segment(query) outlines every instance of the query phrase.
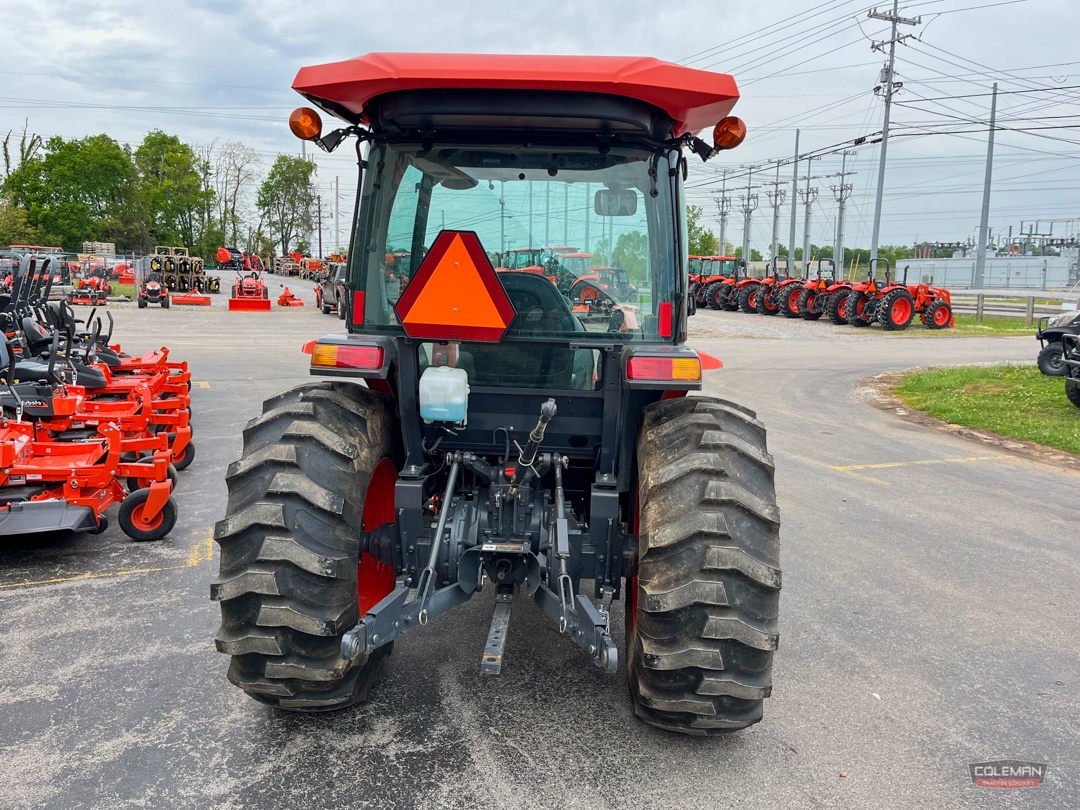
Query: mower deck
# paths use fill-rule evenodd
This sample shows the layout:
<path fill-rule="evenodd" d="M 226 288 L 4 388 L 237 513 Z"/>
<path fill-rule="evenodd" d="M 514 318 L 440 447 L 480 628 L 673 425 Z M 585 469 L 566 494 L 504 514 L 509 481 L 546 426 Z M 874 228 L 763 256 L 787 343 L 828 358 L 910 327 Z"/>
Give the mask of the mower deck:
<path fill-rule="evenodd" d="M 212 300 L 209 296 L 201 294 L 196 291 L 183 294 L 172 294 L 171 301 L 173 305 L 188 306 L 211 306 Z"/>

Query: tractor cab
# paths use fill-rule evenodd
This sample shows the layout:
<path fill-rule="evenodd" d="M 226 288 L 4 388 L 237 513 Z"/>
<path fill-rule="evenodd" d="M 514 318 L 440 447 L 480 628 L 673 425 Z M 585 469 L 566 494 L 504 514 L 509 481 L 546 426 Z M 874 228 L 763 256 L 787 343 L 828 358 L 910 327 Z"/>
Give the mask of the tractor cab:
<path fill-rule="evenodd" d="M 311 345 L 311 374 L 330 378 L 275 397 L 245 432 L 244 459 L 229 468 L 229 508 L 217 531 L 224 562 L 211 592 L 222 604 L 218 649 L 234 657 L 229 678 L 255 698 L 285 709 L 325 710 L 364 700 L 396 638 L 452 610 L 481 591 L 494 592 L 493 615 L 479 671 L 495 676 L 505 664 L 506 632 L 514 602 L 530 602 L 593 664 L 611 674 L 625 655 L 635 713 L 646 722 L 674 731 L 707 735 L 745 727 L 760 719 L 776 637 L 778 516 L 763 428 L 744 408 L 710 397 L 686 397 L 701 388 L 704 356 L 685 345 L 689 312 L 684 182 L 688 160 L 707 159 L 742 142 L 746 125 L 729 114 L 739 95 L 733 78 L 645 58 L 385 53 L 301 69 L 293 86 L 312 105 L 346 123 L 327 133 L 315 108 L 302 106 L 289 118 L 292 132 L 328 152 L 355 138 L 360 170 L 358 203 L 349 254 L 347 333 L 326 335 Z M 615 599 L 627 602 L 626 646 L 615 643 L 610 619 Z M 560 271 L 604 294 L 584 303 L 564 289 Z M 539 257 L 513 246 L 550 244 Z"/>

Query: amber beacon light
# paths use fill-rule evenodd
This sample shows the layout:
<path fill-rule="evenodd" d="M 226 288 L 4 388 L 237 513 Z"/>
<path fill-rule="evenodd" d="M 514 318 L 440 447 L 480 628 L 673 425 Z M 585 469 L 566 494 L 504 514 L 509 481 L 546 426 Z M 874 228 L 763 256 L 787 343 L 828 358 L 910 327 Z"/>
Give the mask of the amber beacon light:
<path fill-rule="evenodd" d="M 293 134 L 301 140 L 315 140 L 321 133 L 322 123 L 319 115 L 314 109 L 307 107 L 299 107 L 292 112 L 289 119 L 289 127 Z"/>
<path fill-rule="evenodd" d="M 713 134 L 714 147 L 718 150 L 725 150 L 732 149 L 740 145 L 746 137 L 747 131 L 746 125 L 741 118 L 730 116 L 721 120 L 714 129 Z"/>

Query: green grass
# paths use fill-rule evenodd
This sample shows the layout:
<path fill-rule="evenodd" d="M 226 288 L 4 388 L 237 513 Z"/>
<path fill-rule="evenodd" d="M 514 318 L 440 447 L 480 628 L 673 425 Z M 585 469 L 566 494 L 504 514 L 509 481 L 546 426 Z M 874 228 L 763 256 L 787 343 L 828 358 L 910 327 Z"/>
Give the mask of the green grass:
<path fill-rule="evenodd" d="M 987 367 L 963 367 L 919 372 L 909 375 L 893 390 L 907 405 L 951 424 L 958 424 L 1040 444 L 1080 455 L 1080 411 L 1065 398 L 1063 379 L 1042 375 L 1035 366 L 998 365 Z"/>
<path fill-rule="evenodd" d="M 128 296 L 132 298 L 135 298 L 135 286 L 132 284 L 118 284 L 114 282 L 112 285 L 112 290 L 111 295 L 116 296 Z"/>
<path fill-rule="evenodd" d="M 956 315 L 955 331 L 962 334 L 980 334 L 997 336 L 1006 335 L 1033 335 L 1036 327 L 1026 325 L 1025 320 L 1021 318 L 985 316 L 981 324 L 977 324 L 974 315 Z"/>

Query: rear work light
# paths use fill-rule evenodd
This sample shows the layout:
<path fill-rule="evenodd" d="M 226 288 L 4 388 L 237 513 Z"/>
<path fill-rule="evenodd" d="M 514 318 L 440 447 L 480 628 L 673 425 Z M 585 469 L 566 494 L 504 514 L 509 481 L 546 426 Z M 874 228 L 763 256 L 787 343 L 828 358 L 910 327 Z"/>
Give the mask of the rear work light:
<path fill-rule="evenodd" d="M 701 378 L 701 364 L 699 358 L 633 357 L 627 363 L 627 376 L 628 380 L 645 381 L 700 382 Z"/>
<path fill-rule="evenodd" d="M 354 369 L 375 371 L 382 368 L 384 356 L 382 347 L 376 346 L 356 346 L 333 344 L 316 344 L 313 350 L 311 362 L 312 367 L 324 368 Z"/>

